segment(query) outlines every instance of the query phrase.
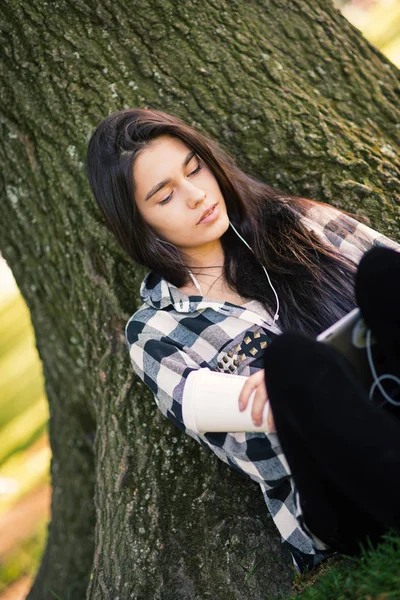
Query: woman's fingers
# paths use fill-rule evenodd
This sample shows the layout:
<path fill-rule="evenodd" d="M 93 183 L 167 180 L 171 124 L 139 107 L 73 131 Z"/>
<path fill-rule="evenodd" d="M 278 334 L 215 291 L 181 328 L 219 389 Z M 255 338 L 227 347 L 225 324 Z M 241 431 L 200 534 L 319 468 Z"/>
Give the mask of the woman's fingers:
<path fill-rule="evenodd" d="M 239 396 L 239 408 L 241 411 L 246 409 L 250 395 L 255 391 L 264 380 L 264 369 L 261 369 L 249 377 L 248 377 L 243 386 Z"/>
<path fill-rule="evenodd" d="M 261 369 L 247 379 L 243 386 L 239 396 L 239 407 L 241 411 L 247 407 L 250 396 L 255 391 L 252 407 L 251 414 L 253 422 L 256 426 L 262 425 L 262 420 L 265 406 L 267 402 L 269 403 L 268 396 L 265 384 L 265 374 L 264 369 Z M 267 414 L 267 425 L 269 433 L 276 432 L 274 421 L 271 409 L 269 404 Z"/>
<path fill-rule="evenodd" d="M 262 422 L 263 411 L 266 403 L 268 402 L 268 398 L 264 382 L 263 384 L 262 382 L 258 387 L 254 397 L 251 413 L 253 422 L 256 426 L 261 426 Z"/>

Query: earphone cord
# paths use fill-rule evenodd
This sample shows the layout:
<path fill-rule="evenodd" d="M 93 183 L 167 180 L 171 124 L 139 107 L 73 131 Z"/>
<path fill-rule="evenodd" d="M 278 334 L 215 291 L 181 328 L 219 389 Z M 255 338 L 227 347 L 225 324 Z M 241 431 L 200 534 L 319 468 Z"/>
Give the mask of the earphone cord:
<path fill-rule="evenodd" d="M 277 306 L 275 314 L 273 318 L 272 326 L 279 318 L 279 307 L 280 309 L 279 299 L 276 291 L 272 284 L 268 273 L 266 269 L 262 263 L 258 261 L 262 267 L 267 277 L 269 284 L 273 291 L 276 299 Z M 237 235 L 247 247 L 251 250 L 253 254 L 255 254 L 253 250 L 235 228 L 229 220 L 230 225 L 234 231 Z M 195 286 L 203 297 L 203 294 L 199 284 L 198 283 L 192 272 L 188 269 L 189 274 Z"/>
<path fill-rule="evenodd" d="M 279 311 L 280 305 L 278 296 L 276 291 L 272 284 L 268 273 L 264 265 L 259 261 L 258 260 L 259 263 L 262 267 L 267 277 L 269 284 L 272 289 L 276 299 L 277 306 L 272 325 L 276 324 L 275 323 L 279 318 Z M 235 228 L 231 222 L 230 221 L 230 225 L 238 236 L 243 242 L 251 251 L 254 255 L 255 254 L 253 250 L 250 246 L 239 233 Z"/>
<path fill-rule="evenodd" d="M 371 347 L 371 330 L 367 329 L 366 335 L 367 349 L 367 356 L 370 368 L 374 381 L 369 390 L 369 398 L 371 401 L 376 388 L 377 386 L 386 401 L 396 406 L 400 406 L 400 400 L 397 401 L 389 396 L 384 389 L 381 383 L 382 380 L 389 379 L 393 380 L 400 386 L 400 379 L 392 374 L 383 374 L 378 377 L 373 361 Z M 273 291 L 276 299 L 277 306 L 272 325 L 279 319 L 279 307 L 280 309 L 279 299 L 276 291 L 272 284 L 268 273 L 264 265 L 259 261 L 267 277 L 269 284 Z M 255 254 L 253 250 L 236 229 L 230 221 L 228 222 L 236 234 L 249 249 Z M 203 294 L 199 284 L 191 271 L 187 269 L 194 284 L 203 297 Z"/>
<path fill-rule="evenodd" d="M 367 355 L 369 364 L 374 381 L 370 388 L 369 393 L 369 398 L 371 401 L 376 387 L 378 387 L 381 393 L 388 402 L 396 406 L 400 406 L 400 400 L 397 401 L 390 397 L 383 388 L 380 381 L 384 379 L 391 379 L 395 381 L 400 386 L 400 379 L 392 374 L 384 374 L 378 377 L 373 362 L 371 348 L 371 331 L 372 330 L 368 329 L 366 334 L 367 350 Z"/>

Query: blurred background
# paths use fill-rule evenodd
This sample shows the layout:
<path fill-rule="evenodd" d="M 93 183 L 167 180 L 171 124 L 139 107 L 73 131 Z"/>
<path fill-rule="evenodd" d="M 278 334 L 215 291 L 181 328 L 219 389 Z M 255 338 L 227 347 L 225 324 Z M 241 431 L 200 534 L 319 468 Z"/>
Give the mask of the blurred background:
<path fill-rule="evenodd" d="M 375 46 L 397 66 L 400 67 L 400 0 L 334 0 L 334 4 L 349 21 L 362 32 L 365 38 Z"/>
<path fill-rule="evenodd" d="M 28 309 L 19 291 L 8 265 L 0 255 L 0 600 L 21 600 L 26 597 L 36 570 L 39 565 L 41 553 L 45 543 L 50 512 L 50 451 L 47 432 L 48 410 L 44 387 L 42 368 L 35 344 L 34 334 Z M 345 17 L 362 32 L 364 36 L 394 63 L 400 67 L 400 0 L 335 0 L 335 4 Z"/>
<path fill-rule="evenodd" d="M 49 475 L 50 453 L 47 430 L 48 410 L 41 364 L 37 351 L 29 311 L 19 291 L 6 261 L 0 256 L 0 596 L 1 600 L 18 600 L 26 597 L 32 577 L 38 565 L 46 536 L 46 529 L 50 514 L 50 479 Z"/>

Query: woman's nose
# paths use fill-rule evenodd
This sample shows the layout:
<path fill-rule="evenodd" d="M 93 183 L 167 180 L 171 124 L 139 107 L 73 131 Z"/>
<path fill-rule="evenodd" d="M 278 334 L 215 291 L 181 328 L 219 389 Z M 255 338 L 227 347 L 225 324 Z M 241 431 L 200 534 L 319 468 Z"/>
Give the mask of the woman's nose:
<path fill-rule="evenodd" d="M 197 187 L 192 185 L 191 189 L 187 190 L 187 194 L 188 202 L 190 206 L 195 207 L 200 203 L 206 198 L 206 192 Z"/>

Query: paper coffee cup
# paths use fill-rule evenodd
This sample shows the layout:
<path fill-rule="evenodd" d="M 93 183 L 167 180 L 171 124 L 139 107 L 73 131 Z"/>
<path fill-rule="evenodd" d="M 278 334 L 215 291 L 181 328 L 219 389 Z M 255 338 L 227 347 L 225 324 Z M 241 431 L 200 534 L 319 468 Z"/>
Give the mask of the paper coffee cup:
<path fill-rule="evenodd" d="M 269 406 L 269 402 L 264 406 L 262 422 L 261 426 L 255 426 L 252 420 L 251 412 L 255 391 L 250 395 L 248 405 L 244 411 L 239 411 L 239 396 L 247 377 L 212 371 L 206 367 L 192 372 L 187 377 L 182 400 L 183 421 L 186 427 L 198 433 L 213 432 L 267 432 L 267 418 Z"/>

